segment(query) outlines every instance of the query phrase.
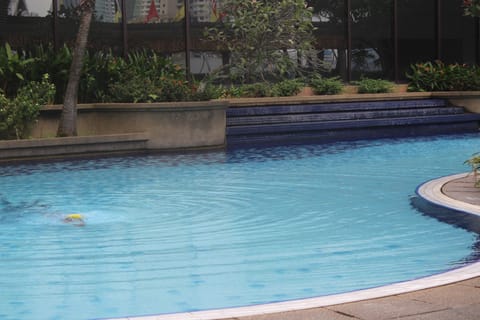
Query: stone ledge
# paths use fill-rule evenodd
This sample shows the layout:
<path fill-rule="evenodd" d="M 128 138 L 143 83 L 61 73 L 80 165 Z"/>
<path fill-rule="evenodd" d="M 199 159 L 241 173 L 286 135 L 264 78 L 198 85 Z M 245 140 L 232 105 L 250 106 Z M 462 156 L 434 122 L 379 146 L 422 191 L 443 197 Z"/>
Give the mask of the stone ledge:
<path fill-rule="evenodd" d="M 228 99 L 228 103 L 230 107 L 234 107 L 270 105 L 277 105 L 288 104 L 295 105 L 302 104 L 325 103 L 348 102 L 371 101 L 407 100 L 414 99 L 427 99 L 431 98 L 431 93 L 425 92 L 410 92 L 406 93 L 390 93 L 368 94 L 352 94 L 324 95 L 302 96 L 280 97 L 245 98 Z"/>
<path fill-rule="evenodd" d="M 151 112 L 190 111 L 195 111 L 225 109 L 228 107 L 227 101 L 220 99 L 216 100 L 204 101 L 191 101 L 169 102 L 147 103 L 100 103 L 80 104 L 76 105 L 79 112 L 88 111 L 101 111 L 106 112 L 110 111 L 115 112 L 142 112 L 147 111 Z M 61 112 L 63 105 L 49 105 L 42 107 L 42 112 Z"/>
<path fill-rule="evenodd" d="M 105 154 L 107 153 L 143 151 L 147 150 L 147 143 L 149 139 L 146 133 L 141 132 L 139 133 L 116 134 L 89 136 L 50 138 L 22 140 L 16 140 L 0 141 L 0 161 L 8 161 L 18 159 L 30 159 L 68 155 L 74 155 L 94 153 L 100 153 Z"/>
<path fill-rule="evenodd" d="M 455 91 L 447 92 L 396 92 L 388 93 L 366 94 L 351 93 L 347 92 L 335 95 L 321 95 L 281 97 L 244 98 L 227 99 L 229 107 L 241 107 L 259 105 L 257 106 L 268 105 L 277 105 L 288 104 L 295 105 L 302 104 L 325 103 L 350 102 L 369 101 L 385 101 L 400 100 L 423 99 L 427 99 L 438 98 L 450 100 L 454 102 L 460 101 L 462 99 L 475 100 L 480 99 L 480 91 L 469 91 L 459 92 Z"/>

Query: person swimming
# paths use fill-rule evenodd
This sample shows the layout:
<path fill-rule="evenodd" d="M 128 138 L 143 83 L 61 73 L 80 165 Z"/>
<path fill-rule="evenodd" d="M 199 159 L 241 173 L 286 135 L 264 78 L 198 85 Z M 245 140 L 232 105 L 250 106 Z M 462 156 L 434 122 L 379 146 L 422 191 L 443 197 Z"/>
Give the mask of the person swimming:
<path fill-rule="evenodd" d="M 80 226 L 84 226 L 85 224 L 84 218 L 82 214 L 74 213 L 73 214 L 69 214 L 64 217 L 63 222 L 73 224 L 71 225 Z"/>

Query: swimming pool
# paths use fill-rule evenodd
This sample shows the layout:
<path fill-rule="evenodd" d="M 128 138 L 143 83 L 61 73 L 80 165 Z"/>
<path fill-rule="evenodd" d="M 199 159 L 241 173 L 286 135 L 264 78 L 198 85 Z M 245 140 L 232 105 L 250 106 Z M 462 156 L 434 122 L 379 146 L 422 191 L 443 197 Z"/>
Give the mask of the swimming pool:
<path fill-rule="evenodd" d="M 479 135 L 377 141 L 232 150 L 224 152 L 115 158 L 0 166 L 0 319 L 77 319 L 82 319 L 165 313 L 249 305 L 338 293 L 387 284 L 430 275 L 464 265 L 477 256 L 478 235 L 440 222 L 420 213 L 410 206 L 410 198 L 419 184 L 432 178 L 468 170 L 462 162 L 478 149 Z M 79 228 L 62 222 L 63 215 L 80 211 L 86 218 L 86 225 Z"/>

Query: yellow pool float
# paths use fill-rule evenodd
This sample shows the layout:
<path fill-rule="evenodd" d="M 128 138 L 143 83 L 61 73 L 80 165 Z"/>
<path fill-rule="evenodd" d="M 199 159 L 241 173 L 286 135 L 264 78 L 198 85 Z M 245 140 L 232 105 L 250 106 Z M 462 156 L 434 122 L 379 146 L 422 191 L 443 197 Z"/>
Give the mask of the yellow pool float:
<path fill-rule="evenodd" d="M 72 214 L 68 214 L 65 219 L 76 220 L 83 220 L 83 215 L 78 213 L 74 213 Z"/>
<path fill-rule="evenodd" d="M 85 225 L 84 218 L 82 214 L 74 213 L 73 214 L 69 214 L 65 216 L 63 220 L 65 223 L 69 223 L 76 226 L 83 226 Z"/>

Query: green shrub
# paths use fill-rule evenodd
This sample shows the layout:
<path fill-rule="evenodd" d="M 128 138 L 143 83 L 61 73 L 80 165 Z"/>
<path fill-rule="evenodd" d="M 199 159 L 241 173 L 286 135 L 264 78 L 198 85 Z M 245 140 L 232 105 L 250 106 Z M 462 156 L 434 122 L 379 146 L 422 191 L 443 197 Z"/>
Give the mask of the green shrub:
<path fill-rule="evenodd" d="M 192 89 L 188 82 L 184 81 L 185 77 L 183 70 L 179 66 L 174 64 L 170 59 L 164 58 L 152 51 L 143 50 L 129 54 L 126 60 L 122 62 L 121 58 L 111 58 L 107 66 L 109 69 L 110 76 L 105 81 L 110 82 L 102 100 L 109 100 L 115 102 L 150 102 L 173 101 L 182 101 L 187 100 L 191 97 Z"/>
<path fill-rule="evenodd" d="M 7 97 L 11 97 L 15 95 L 20 86 L 25 82 L 25 78 L 29 67 L 34 61 L 33 59 L 27 58 L 25 52 L 18 52 L 13 50 L 7 42 L 3 47 L 0 47 L 0 88 Z"/>
<path fill-rule="evenodd" d="M 475 178 L 475 187 L 480 187 L 480 181 L 478 178 L 478 174 L 480 170 L 480 155 L 479 153 L 475 153 L 468 159 L 463 163 L 471 166 L 472 172 L 474 174 Z"/>
<path fill-rule="evenodd" d="M 11 130 L 13 126 L 13 119 L 11 113 L 10 102 L 8 98 L 4 95 L 3 91 L 0 91 L 0 139 L 5 139 L 9 138 Z"/>
<path fill-rule="evenodd" d="M 276 83 L 272 86 L 272 92 L 273 96 L 293 96 L 299 93 L 304 86 L 304 84 L 301 80 L 297 79 L 287 79 L 289 80 L 284 80 L 280 82 Z"/>
<path fill-rule="evenodd" d="M 35 61 L 29 65 L 29 71 L 27 75 L 29 81 L 41 81 L 44 74 L 48 74 L 51 82 L 55 85 L 56 90 L 55 103 L 62 103 L 63 101 L 68 79 L 69 71 L 72 59 L 72 52 L 69 47 L 65 45 L 55 50 L 52 44 L 46 46 L 40 45 L 36 47 L 27 53 L 27 56 Z M 82 80 L 85 73 L 82 73 Z M 79 87 L 83 87 L 81 83 Z"/>
<path fill-rule="evenodd" d="M 156 91 L 156 101 L 182 101 L 189 100 L 191 93 L 191 89 L 186 81 L 178 79 L 166 77 L 161 77 L 159 83 L 159 85 Z"/>
<path fill-rule="evenodd" d="M 124 74 L 120 78 L 120 79 L 110 84 L 107 89 L 107 93 L 104 99 L 108 101 L 115 102 L 133 103 L 142 102 L 155 102 L 157 88 L 154 82 L 150 79 L 134 73 L 132 70 L 126 70 Z"/>
<path fill-rule="evenodd" d="M 118 81 L 122 78 L 122 74 L 126 72 L 126 63 L 124 59 L 115 56 L 110 52 L 96 52 L 92 54 L 87 52 L 84 62 L 83 71 L 79 86 L 79 101 L 86 103 L 93 102 L 106 102 L 108 95 L 109 85 Z"/>
<path fill-rule="evenodd" d="M 315 76 L 310 82 L 313 92 L 318 95 L 332 95 L 341 93 L 343 88 L 343 84 L 339 77 L 323 78 L 320 76 Z"/>
<path fill-rule="evenodd" d="M 354 82 L 354 84 L 358 85 L 358 93 L 387 93 L 392 91 L 393 89 L 394 84 L 391 82 L 386 80 L 380 79 L 373 79 L 365 78 L 358 81 Z"/>
<path fill-rule="evenodd" d="M 240 88 L 241 96 L 244 97 L 268 97 L 272 96 L 272 89 L 271 87 L 268 83 L 264 82 L 258 82 L 260 83 L 246 84 L 242 85 L 238 88 Z"/>
<path fill-rule="evenodd" d="M 191 95 L 189 100 L 200 101 L 204 101 L 214 99 L 224 98 L 228 95 L 227 90 L 221 85 L 216 85 L 208 82 L 206 83 L 198 83 L 193 85 Z"/>
<path fill-rule="evenodd" d="M 79 85 L 79 92 L 78 99 L 80 103 L 99 102 L 145 102 L 186 100 L 190 95 L 190 89 L 186 83 L 180 88 L 174 85 L 176 81 L 184 81 L 185 77 L 184 70 L 169 59 L 162 56 L 152 50 L 141 50 L 130 52 L 126 59 L 116 56 L 110 51 L 89 53 L 85 55 L 84 65 Z M 51 46 L 38 46 L 27 55 L 30 60 L 34 61 L 29 67 L 27 75 L 28 80 L 40 80 L 42 74 L 46 73 L 50 74 L 51 78 L 57 89 L 55 103 L 62 103 L 68 79 L 68 75 L 72 57 L 71 50 L 65 46 L 56 51 Z"/>
<path fill-rule="evenodd" d="M 2 94 L 0 96 L 0 139 L 25 138 L 29 128 L 39 115 L 40 106 L 53 102 L 55 94 L 55 87 L 50 81 L 47 73 L 43 78 L 41 82 L 31 81 L 19 89 L 15 98 L 10 100 Z"/>
<path fill-rule="evenodd" d="M 406 74 L 409 81 L 408 91 L 459 91 L 480 90 L 480 69 L 475 66 L 470 66 L 463 64 L 445 64 L 440 61 L 419 63 L 410 66 L 411 72 Z"/>
<path fill-rule="evenodd" d="M 230 98 L 238 98 L 242 97 L 243 92 L 241 86 L 231 86 L 225 90 L 225 97 Z"/>

